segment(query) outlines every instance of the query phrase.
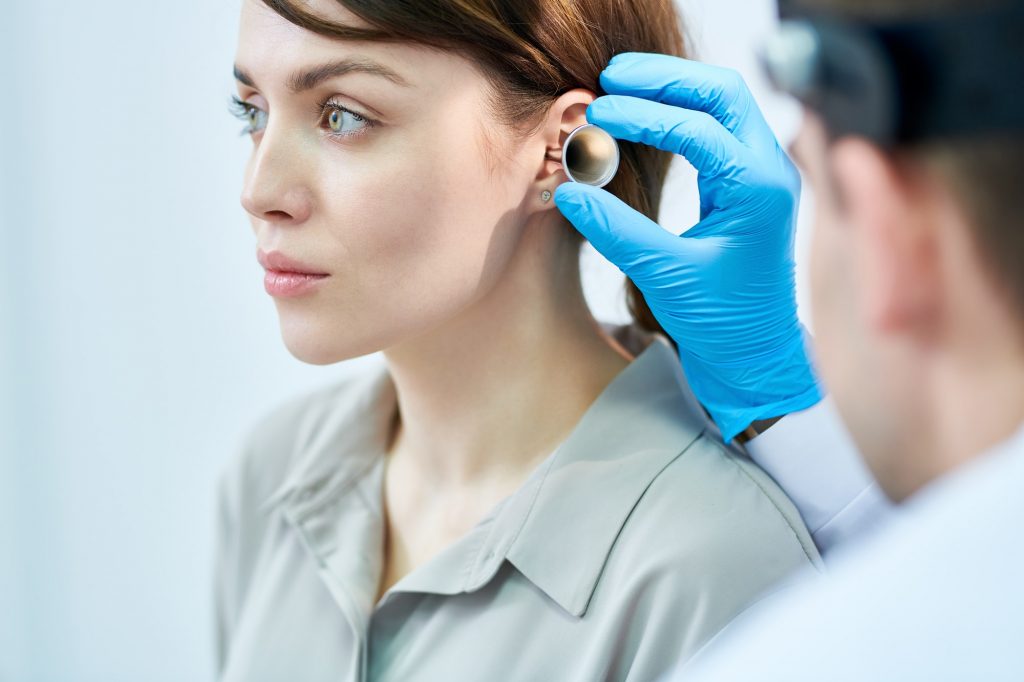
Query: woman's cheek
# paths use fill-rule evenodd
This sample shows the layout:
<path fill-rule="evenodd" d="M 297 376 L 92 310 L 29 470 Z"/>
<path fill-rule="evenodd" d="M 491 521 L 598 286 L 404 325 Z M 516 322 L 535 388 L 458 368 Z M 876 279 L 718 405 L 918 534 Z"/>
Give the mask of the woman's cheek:
<path fill-rule="evenodd" d="M 427 121 L 422 129 L 389 137 L 334 182 L 337 189 L 331 193 L 331 227 L 337 241 L 337 250 L 348 261 L 350 294 L 362 298 L 372 293 L 377 315 L 403 316 L 410 325 L 436 323 L 469 303 L 499 278 L 515 247 L 516 237 L 501 220 L 510 211 L 487 175 L 478 147 L 471 138 L 441 132 Z"/>
<path fill-rule="evenodd" d="M 388 162 L 374 169 L 372 182 L 363 184 L 359 195 L 349 198 L 357 224 L 364 225 L 367 239 L 363 244 L 368 261 L 384 265 L 389 269 L 400 267 L 405 279 L 419 279 L 424 283 L 441 282 L 459 270 L 477 270 L 485 259 L 495 223 L 494 215 L 480 207 L 489 204 L 485 186 L 472 170 L 477 160 L 458 144 L 440 148 L 426 144 L 427 140 L 408 140 L 403 144 L 411 151 L 403 157 L 389 154 Z"/>

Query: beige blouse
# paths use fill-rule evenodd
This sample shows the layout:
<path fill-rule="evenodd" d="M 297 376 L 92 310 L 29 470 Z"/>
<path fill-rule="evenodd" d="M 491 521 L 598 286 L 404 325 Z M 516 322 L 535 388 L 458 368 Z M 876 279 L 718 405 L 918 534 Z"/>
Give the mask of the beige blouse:
<path fill-rule="evenodd" d="M 613 331 L 637 356 L 601 393 L 566 440 L 542 462 L 516 492 L 506 498 L 464 536 L 402 578 L 374 604 L 383 559 L 383 452 L 397 397 L 386 364 L 287 401 L 258 422 L 223 468 L 219 482 L 219 536 L 214 577 L 217 667 L 220 682 L 291 681 L 295 682 L 492 680 L 517 681 L 651 680 L 696 650 L 745 608 L 792 578 L 798 569 L 820 570 L 818 553 L 795 508 L 781 490 L 739 450 L 728 448 L 712 436 L 710 423 L 689 389 L 674 351 L 665 338 L 626 325 Z"/>

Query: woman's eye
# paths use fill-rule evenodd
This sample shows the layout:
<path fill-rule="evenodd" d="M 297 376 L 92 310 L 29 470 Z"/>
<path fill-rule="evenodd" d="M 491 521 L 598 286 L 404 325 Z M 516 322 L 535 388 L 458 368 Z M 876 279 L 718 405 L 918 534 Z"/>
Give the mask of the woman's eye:
<path fill-rule="evenodd" d="M 240 131 L 240 134 L 253 134 L 260 131 L 265 124 L 267 113 L 249 103 L 232 96 L 231 102 L 229 106 L 232 113 L 238 118 L 246 122 L 247 126 Z"/>
<path fill-rule="evenodd" d="M 372 120 L 334 102 L 328 100 L 318 103 L 317 111 L 321 124 L 325 121 L 330 135 L 342 137 L 358 134 L 376 123 Z M 248 123 L 239 133 L 252 135 L 259 132 L 265 127 L 268 114 L 257 107 L 233 95 L 229 107 L 234 116 Z"/>
<path fill-rule="evenodd" d="M 326 122 L 331 134 L 340 135 L 348 135 L 356 133 L 372 125 L 372 121 L 359 114 L 333 102 L 328 101 L 323 103 L 322 110 L 327 111 Z"/>
<path fill-rule="evenodd" d="M 250 132 L 255 132 L 262 129 L 264 124 L 265 126 L 266 112 L 250 105 L 246 116 L 246 120 L 249 125 Z"/>

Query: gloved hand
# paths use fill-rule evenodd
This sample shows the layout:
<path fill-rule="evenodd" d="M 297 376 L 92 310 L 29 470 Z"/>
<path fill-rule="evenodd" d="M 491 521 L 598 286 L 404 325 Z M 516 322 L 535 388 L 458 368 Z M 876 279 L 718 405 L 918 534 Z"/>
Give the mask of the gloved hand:
<path fill-rule="evenodd" d="M 682 155 L 698 170 L 701 221 L 676 237 L 601 188 L 567 181 L 556 188 L 553 199 L 561 211 L 589 242 L 638 286 L 659 323 L 678 344 L 681 364 L 694 392 L 729 441 L 752 422 L 810 407 L 823 397 L 806 350 L 805 331 L 797 317 L 793 249 L 800 181 L 798 172 L 779 145 L 738 72 L 671 56 L 630 52 L 614 56 L 599 78 L 606 93 L 588 106 L 586 118 L 618 138 L 650 145 Z"/>

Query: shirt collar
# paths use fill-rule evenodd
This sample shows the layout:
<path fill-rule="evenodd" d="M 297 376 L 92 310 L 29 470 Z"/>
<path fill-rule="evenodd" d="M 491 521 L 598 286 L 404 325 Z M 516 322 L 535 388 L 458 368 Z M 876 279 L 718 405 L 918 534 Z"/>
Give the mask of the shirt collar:
<path fill-rule="evenodd" d="M 674 350 L 663 336 L 658 335 L 606 388 L 586 412 L 575 429 L 531 479 L 512 499 L 496 520 L 496 537 L 509 539 L 505 555 L 514 566 L 567 611 L 578 617 L 585 613 L 611 548 L 636 504 L 659 473 L 701 436 L 707 425 L 706 416 L 688 388 Z"/>
<path fill-rule="evenodd" d="M 371 371 L 361 372 L 326 388 L 323 395 L 317 393 L 317 400 L 311 400 L 296 430 L 294 449 L 296 458 L 281 484 L 262 502 L 261 509 L 265 514 L 283 503 L 297 510 L 299 516 L 318 507 L 318 500 L 329 491 L 337 494 L 339 486 L 356 480 L 384 453 L 397 406 L 397 391 L 385 364 L 373 364 Z"/>
<path fill-rule="evenodd" d="M 710 422 L 688 387 L 675 351 L 665 336 L 643 332 L 633 325 L 605 326 L 606 330 L 637 357 L 604 388 L 567 438 L 516 491 L 474 528 L 473 556 L 464 558 L 470 569 L 442 579 L 440 592 L 473 591 L 488 583 L 506 559 L 530 581 L 573 616 L 584 615 L 614 541 L 635 505 L 658 474 L 708 428 Z M 298 431 L 297 447 L 301 455 L 292 471 L 262 504 L 266 512 L 283 502 L 290 517 L 302 521 L 324 509 L 370 469 L 384 451 L 398 397 L 385 364 L 372 371 L 339 384 L 327 401 L 318 401 L 319 411 L 307 415 Z M 429 574 L 412 579 L 404 583 L 425 588 L 433 584 Z"/>

